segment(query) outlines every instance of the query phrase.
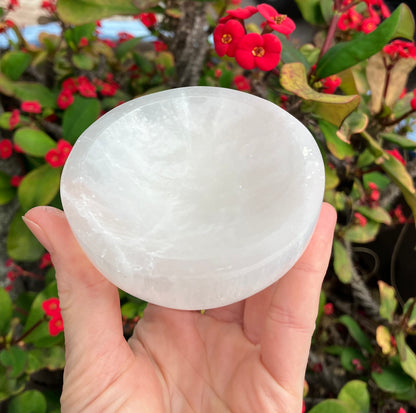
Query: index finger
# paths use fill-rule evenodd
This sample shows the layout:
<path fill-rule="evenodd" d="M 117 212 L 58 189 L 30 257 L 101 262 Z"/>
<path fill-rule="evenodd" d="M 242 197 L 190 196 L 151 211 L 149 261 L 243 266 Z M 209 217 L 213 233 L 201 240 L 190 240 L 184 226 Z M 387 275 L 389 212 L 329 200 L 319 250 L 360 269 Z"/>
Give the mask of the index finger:
<path fill-rule="evenodd" d="M 262 360 L 265 366 L 281 386 L 292 394 L 301 394 L 303 387 L 305 369 L 307 363 L 311 338 L 314 331 L 322 282 L 325 275 L 331 253 L 334 228 L 336 221 L 336 213 L 333 207 L 324 203 L 321 212 L 315 231 L 309 244 L 303 255 L 295 265 L 283 278 L 279 280 L 273 294 L 260 338 Z"/>

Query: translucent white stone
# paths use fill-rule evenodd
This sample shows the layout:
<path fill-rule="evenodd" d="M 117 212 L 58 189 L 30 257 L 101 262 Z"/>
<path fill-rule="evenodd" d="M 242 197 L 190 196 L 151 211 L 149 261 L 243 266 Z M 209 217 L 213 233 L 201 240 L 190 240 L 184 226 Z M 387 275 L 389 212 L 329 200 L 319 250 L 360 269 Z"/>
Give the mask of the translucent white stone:
<path fill-rule="evenodd" d="M 288 271 L 304 251 L 314 229 L 322 201 L 324 185 L 324 168 L 319 150 L 311 134 L 297 119 L 270 102 L 246 93 L 227 89 L 207 87 L 190 87 L 170 90 L 135 99 L 114 109 L 91 125 L 77 141 L 64 168 L 61 184 L 62 203 L 71 227 L 82 248 L 93 264 L 114 284 L 132 295 L 156 304 L 177 309 L 204 309 L 226 305 L 248 297 L 270 285 Z"/>

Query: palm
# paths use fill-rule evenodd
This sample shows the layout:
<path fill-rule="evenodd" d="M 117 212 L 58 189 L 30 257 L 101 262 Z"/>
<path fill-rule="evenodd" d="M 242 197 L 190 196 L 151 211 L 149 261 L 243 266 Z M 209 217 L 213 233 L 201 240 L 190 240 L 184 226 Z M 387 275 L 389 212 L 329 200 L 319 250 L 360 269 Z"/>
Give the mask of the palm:
<path fill-rule="evenodd" d="M 315 234 L 306 252 L 293 269 L 277 283 L 243 302 L 204 312 L 180 311 L 149 305 L 128 343 L 123 338 L 117 290 L 86 259 L 73 238 L 63 214 L 51 209 L 35 209 L 26 214 L 26 223 L 50 251 L 57 271 L 57 278 L 65 329 L 66 359 L 62 405 L 62 412 L 172 412 L 296 412 L 301 410 L 303 379 L 311 336 L 313 332 L 320 287 L 329 256 L 334 222 L 334 215 L 329 206 L 324 206 Z"/>

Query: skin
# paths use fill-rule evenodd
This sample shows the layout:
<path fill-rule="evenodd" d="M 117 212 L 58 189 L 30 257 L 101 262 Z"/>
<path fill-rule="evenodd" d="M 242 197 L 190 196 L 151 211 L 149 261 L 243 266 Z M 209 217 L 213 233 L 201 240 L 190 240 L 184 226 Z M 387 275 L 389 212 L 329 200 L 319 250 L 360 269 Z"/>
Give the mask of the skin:
<path fill-rule="evenodd" d="M 123 337 L 118 290 L 100 274 L 84 255 L 73 236 L 63 212 L 50 207 L 38 207 L 29 211 L 23 219 L 34 234 L 50 253 L 55 266 L 61 309 L 65 330 L 66 363 L 61 401 L 62 412 L 80 412 L 205 413 L 301 412 L 305 369 L 316 318 L 321 286 L 329 260 L 336 217 L 334 209 L 329 204 L 323 204 L 320 217 L 311 241 L 297 264 L 280 280 L 263 291 L 241 302 L 204 312 L 173 310 L 149 304 L 128 343 Z"/>

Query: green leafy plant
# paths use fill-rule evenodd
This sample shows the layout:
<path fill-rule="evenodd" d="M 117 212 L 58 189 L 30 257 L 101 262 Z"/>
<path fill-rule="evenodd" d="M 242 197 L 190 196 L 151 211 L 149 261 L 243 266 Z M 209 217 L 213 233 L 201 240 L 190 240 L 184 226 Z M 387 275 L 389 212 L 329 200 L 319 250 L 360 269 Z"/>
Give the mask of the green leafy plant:
<path fill-rule="evenodd" d="M 29 390 L 33 375 L 41 371 L 61 371 L 64 365 L 63 334 L 53 268 L 43 248 L 20 219 L 28 209 L 38 205 L 60 206 L 59 181 L 63 166 L 79 135 L 100 116 L 121 103 L 142 95 L 174 87 L 197 84 L 233 88 L 260 96 L 284 108 L 304 123 L 316 139 L 324 159 L 326 176 L 325 199 L 339 211 L 332 260 L 322 294 L 319 315 L 306 377 L 309 389 L 305 394 L 305 406 L 312 412 L 342 412 L 401 411 L 416 404 L 416 357 L 409 343 L 416 326 L 415 298 L 404 303 L 398 291 L 383 281 L 376 267 L 370 276 L 359 265 L 359 251 L 376 256 L 367 245 L 388 229 L 413 225 L 416 208 L 414 141 L 407 138 L 412 129 L 416 107 L 416 92 L 404 90 L 409 76 L 416 64 L 416 47 L 414 43 L 414 18 L 405 4 L 390 12 L 383 1 L 297 0 L 303 19 L 319 30 L 312 42 L 296 45 L 288 39 L 296 37 L 295 22 L 266 4 L 242 8 L 228 0 L 194 1 L 190 0 L 146 1 L 71 0 L 43 1 L 42 6 L 61 29 L 61 35 L 40 33 L 37 45 L 29 44 L 16 24 L 8 18 L 8 12 L 19 4 L 16 0 L 0 10 L 0 31 L 9 35 L 9 45 L 0 56 L 0 160 L 13 166 L 14 173 L 0 171 L 0 204 L 16 211 L 8 227 L 6 279 L 0 298 L 0 401 L 6 401 L 10 412 L 27 411 L 27 405 L 35 412 L 59 411 L 59 392 Z M 100 20 L 117 14 L 134 17 L 147 27 L 152 38 L 138 38 L 124 31 L 111 40 L 100 34 Z M 146 303 L 119 292 L 126 338 L 142 313 Z"/>

